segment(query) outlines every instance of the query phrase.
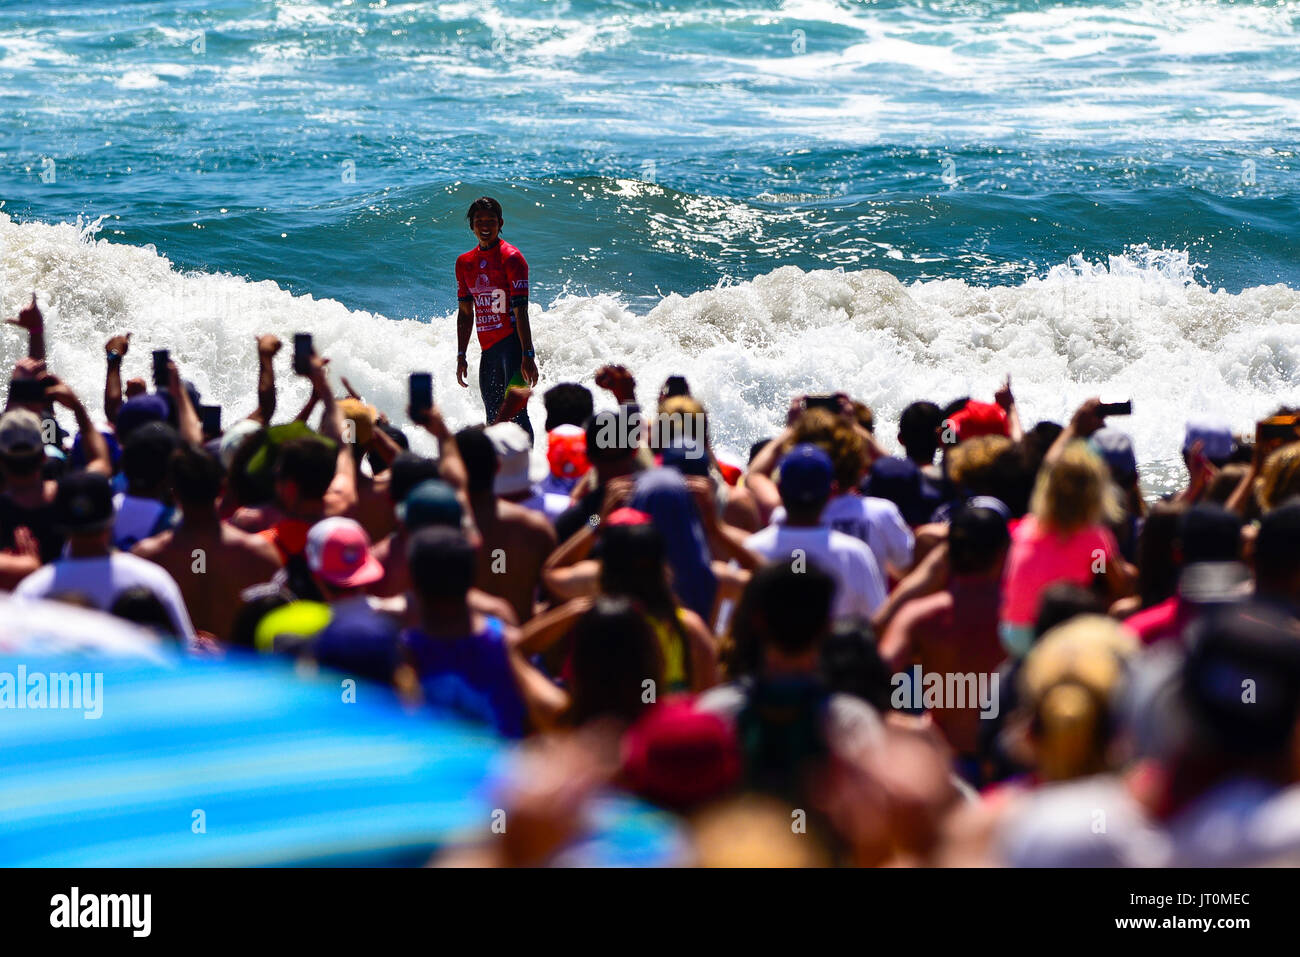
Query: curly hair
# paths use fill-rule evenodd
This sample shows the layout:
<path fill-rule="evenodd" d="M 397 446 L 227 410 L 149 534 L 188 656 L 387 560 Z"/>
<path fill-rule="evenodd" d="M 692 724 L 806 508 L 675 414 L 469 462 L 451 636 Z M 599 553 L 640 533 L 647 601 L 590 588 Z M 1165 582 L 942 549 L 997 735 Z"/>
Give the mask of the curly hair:
<path fill-rule="evenodd" d="M 1272 452 L 1266 459 L 1260 476 L 1256 481 L 1254 491 L 1256 500 L 1262 512 L 1267 511 L 1300 494 L 1300 442 L 1293 442 L 1282 446 Z"/>
<path fill-rule="evenodd" d="M 782 455 L 800 443 L 812 443 L 822 448 L 832 459 L 835 480 L 841 490 L 849 490 L 857 486 L 867 468 L 867 452 L 865 442 L 852 425 L 842 417 L 824 409 L 812 408 L 803 413 L 795 423 L 793 437 L 782 451 Z"/>

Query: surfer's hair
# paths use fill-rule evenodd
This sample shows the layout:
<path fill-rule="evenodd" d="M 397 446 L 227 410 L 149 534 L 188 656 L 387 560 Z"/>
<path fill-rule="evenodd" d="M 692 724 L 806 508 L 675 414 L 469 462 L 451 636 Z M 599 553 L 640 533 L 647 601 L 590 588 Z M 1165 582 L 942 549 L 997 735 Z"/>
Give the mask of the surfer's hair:
<path fill-rule="evenodd" d="M 502 208 L 499 202 L 493 198 L 485 196 L 476 200 L 470 205 L 466 215 L 467 221 L 472 225 L 476 214 L 485 213 L 495 217 L 499 221 L 504 222 Z"/>

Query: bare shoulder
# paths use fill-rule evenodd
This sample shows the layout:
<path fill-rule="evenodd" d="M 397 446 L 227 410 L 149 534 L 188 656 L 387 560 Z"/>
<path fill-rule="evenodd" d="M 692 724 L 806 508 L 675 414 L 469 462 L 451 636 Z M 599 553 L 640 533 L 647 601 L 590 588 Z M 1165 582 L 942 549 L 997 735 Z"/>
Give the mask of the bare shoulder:
<path fill-rule="evenodd" d="M 131 549 L 132 554 L 146 559 L 153 560 L 165 552 L 174 539 L 174 533 L 170 528 L 155 535 L 137 542 Z"/>
<path fill-rule="evenodd" d="M 279 554 L 274 545 L 260 535 L 248 532 L 229 523 L 224 523 L 222 529 L 222 543 L 248 553 L 250 557 L 256 558 L 276 567 L 281 565 Z"/>

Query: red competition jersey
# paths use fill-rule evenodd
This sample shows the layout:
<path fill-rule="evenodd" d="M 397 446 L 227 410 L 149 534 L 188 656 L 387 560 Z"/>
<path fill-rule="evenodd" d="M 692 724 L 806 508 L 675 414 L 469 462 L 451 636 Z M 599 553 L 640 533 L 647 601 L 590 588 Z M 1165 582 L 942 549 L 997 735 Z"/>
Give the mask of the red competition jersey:
<path fill-rule="evenodd" d="M 526 301 L 528 293 L 528 267 L 522 253 L 507 241 L 499 240 L 493 248 L 483 249 L 477 246 L 458 257 L 455 268 L 460 302 L 473 299 L 478 339 L 481 349 L 485 350 L 514 333 L 513 305 Z"/>

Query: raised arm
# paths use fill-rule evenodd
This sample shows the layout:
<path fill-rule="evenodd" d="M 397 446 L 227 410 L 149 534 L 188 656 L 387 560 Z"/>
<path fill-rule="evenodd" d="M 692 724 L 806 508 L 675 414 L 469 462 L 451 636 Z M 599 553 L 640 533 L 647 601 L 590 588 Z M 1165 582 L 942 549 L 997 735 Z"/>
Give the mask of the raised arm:
<path fill-rule="evenodd" d="M 16 319 L 8 320 L 9 324 L 17 326 L 26 330 L 29 336 L 28 351 L 28 357 L 35 360 L 44 361 L 46 357 L 46 347 L 43 320 L 43 316 L 37 304 L 35 291 L 33 292 L 31 303 L 20 311 Z"/>
<path fill-rule="evenodd" d="M 123 394 L 121 374 L 121 363 L 128 351 L 131 332 L 113 336 L 105 345 L 107 367 L 104 397 L 104 410 L 106 419 L 111 423 L 116 424 L 117 415 L 123 403 Z"/>
<path fill-rule="evenodd" d="M 272 334 L 262 334 L 257 337 L 257 344 L 259 368 L 257 389 L 258 399 L 258 409 L 247 417 L 259 422 L 264 426 L 270 426 L 277 404 L 277 398 L 274 373 L 273 360 L 282 347 L 281 339 Z"/>
<path fill-rule="evenodd" d="M 109 450 L 104 437 L 94 425 L 85 407 L 70 387 L 54 376 L 50 376 L 46 396 L 49 401 L 62 405 L 73 413 L 81 439 L 82 445 L 86 460 L 86 470 L 99 472 L 111 476 L 112 466 Z"/>
<path fill-rule="evenodd" d="M 188 390 L 184 386 L 180 377 L 178 367 L 174 361 L 169 361 L 168 368 L 169 391 L 172 399 L 177 404 L 178 422 L 178 430 L 183 440 L 195 446 L 200 446 L 204 443 L 201 422 L 190 398 Z"/>
<path fill-rule="evenodd" d="M 324 407 L 319 432 L 324 436 L 336 442 L 338 447 L 335 475 L 326 494 L 327 513 L 333 515 L 345 514 L 355 506 L 358 497 L 357 493 L 355 467 L 350 443 L 344 441 L 344 418 L 331 389 L 326 369 L 329 360 L 312 354 L 308 376 L 313 386 L 313 394 L 319 398 Z"/>

